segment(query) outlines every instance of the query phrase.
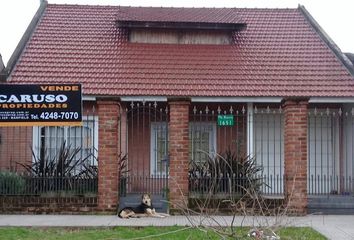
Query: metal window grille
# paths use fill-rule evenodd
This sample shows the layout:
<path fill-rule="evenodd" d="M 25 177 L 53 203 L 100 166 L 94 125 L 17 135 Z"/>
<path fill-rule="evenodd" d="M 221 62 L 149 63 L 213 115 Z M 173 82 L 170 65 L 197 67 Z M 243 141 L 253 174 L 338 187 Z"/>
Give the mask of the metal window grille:
<path fill-rule="evenodd" d="M 352 195 L 354 192 L 354 183 L 353 181 L 354 167 L 353 141 L 354 137 L 354 112 L 350 106 L 344 106 L 342 111 L 342 108 L 313 108 L 309 110 L 308 130 L 308 193 L 311 195 L 322 195 L 326 194 L 337 195 Z"/>

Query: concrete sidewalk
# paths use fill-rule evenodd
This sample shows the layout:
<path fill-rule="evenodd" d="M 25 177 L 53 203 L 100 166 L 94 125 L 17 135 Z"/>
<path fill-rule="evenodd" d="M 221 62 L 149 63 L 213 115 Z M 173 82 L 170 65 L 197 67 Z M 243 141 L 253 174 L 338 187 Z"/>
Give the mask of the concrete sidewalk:
<path fill-rule="evenodd" d="M 166 226 L 177 225 L 181 226 L 192 225 L 216 225 L 220 224 L 224 226 L 229 226 L 232 221 L 232 216 L 214 216 L 208 219 L 197 216 L 188 218 L 184 216 L 172 216 L 161 219 L 159 218 L 121 219 L 115 216 L 110 215 L 106 216 L 98 215 L 0 215 L 0 227 L 6 226 L 45 227 L 101 227 L 124 226 Z M 272 226 L 276 223 L 285 226 L 309 226 L 320 232 L 329 239 L 334 239 L 338 240 L 343 239 L 354 239 L 354 216 L 330 215 L 310 215 L 303 217 L 285 217 L 276 219 L 275 217 L 249 217 L 245 218 L 237 216 L 233 225 L 240 226 Z"/>

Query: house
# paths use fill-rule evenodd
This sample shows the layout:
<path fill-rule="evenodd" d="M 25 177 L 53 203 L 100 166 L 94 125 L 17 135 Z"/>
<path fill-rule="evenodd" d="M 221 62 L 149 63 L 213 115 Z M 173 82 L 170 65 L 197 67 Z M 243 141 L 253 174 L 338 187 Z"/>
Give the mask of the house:
<path fill-rule="evenodd" d="M 0 81 L 3 77 L 2 76 L 4 75 L 2 74 L 5 68 L 5 66 L 3 62 L 3 60 L 1 54 L 0 55 L 0 75 L 1 73 L 0 77 Z"/>
<path fill-rule="evenodd" d="M 27 39 L 10 65 L 7 84 L 81 83 L 84 97 L 84 127 L 55 127 L 1 128 L 1 168 L 12 168 L 14 159 L 31 163 L 31 151 L 24 150 L 28 144 L 39 155 L 47 151 L 54 156 L 63 141 L 79 144 L 82 156 L 92 154 L 91 165 L 98 167 L 97 210 L 114 211 L 123 197 L 144 192 L 149 192 L 169 198 L 173 209 L 186 197 L 197 197 L 209 190 L 198 177 L 192 179 L 190 171 L 191 164 L 202 164 L 229 150 L 240 158 L 250 156 L 262 169 L 261 175 L 267 186 L 260 190 L 267 196 L 291 198 L 291 207 L 296 213 L 305 214 L 314 202 L 333 196 L 347 198 L 354 193 L 353 136 L 354 70 L 352 63 L 326 34 L 302 5 L 295 9 L 176 8 L 63 5 L 48 4 L 44 1 L 28 30 Z M 18 144 L 20 135 L 24 140 Z"/>

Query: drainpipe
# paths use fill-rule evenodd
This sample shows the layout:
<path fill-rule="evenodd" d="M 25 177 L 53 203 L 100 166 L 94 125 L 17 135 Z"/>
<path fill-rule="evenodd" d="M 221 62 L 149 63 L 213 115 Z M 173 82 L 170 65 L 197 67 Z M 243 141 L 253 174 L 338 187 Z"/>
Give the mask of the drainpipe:
<path fill-rule="evenodd" d="M 248 103 L 247 106 L 247 145 L 247 156 L 250 158 L 254 157 L 254 116 L 253 107 L 253 103 Z"/>

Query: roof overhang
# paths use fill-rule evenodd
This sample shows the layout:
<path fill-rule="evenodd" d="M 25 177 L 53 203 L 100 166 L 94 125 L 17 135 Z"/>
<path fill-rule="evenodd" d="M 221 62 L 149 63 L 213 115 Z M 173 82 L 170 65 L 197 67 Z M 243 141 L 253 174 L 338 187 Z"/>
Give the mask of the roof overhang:
<path fill-rule="evenodd" d="M 264 103 L 279 103 L 281 102 L 283 98 L 281 97 L 190 97 L 191 102 L 210 103 Z M 146 102 L 148 101 L 167 102 L 169 98 L 170 97 L 160 96 L 127 96 L 125 97 L 120 97 L 121 101 L 127 102 L 136 101 Z"/>
<path fill-rule="evenodd" d="M 354 97 L 311 97 L 309 101 L 309 103 L 354 103 Z"/>
<path fill-rule="evenodd" d="M 246 23 L 222 23 L 190 22 L 169 22 L 147 21 L 143 21 L 123 20 L 119 20 L 116 22 L 116 26 L 122 28 L 127 28 L 131 29 L 136 28 L 143 29 L 141 28 L 160 29 L 190 29 L 211 30 L 218 30 L 237 31 L 246 28 Z"/>
<path fill-rule="evenodd" d="M 191 102 L 202 103 L 281 103 L 284 98 L 282 97 L 190 97 Z M 119 98 L 123 102 L 167 102 L 170 97 L 162 96 L 123 96 Z M 309 99 L 309 103 L 354 103 L 354 97 L 312 97 Z M 99 98 L 104 98 L 104 96 L 83 95 L 83 101 L 95 101 Z M 106 96 L 107 98 L 113 96 Z"/>
<path fill-rule="evenodd" d="M 128 96 L 124 97 L 120 97 L 121 101 L 126 102 L 137 102 L 135 101 L 142 102 L 167 102 L 168 98 L 163 96 Z"/>
<path fill-rule="evenodd" d="M 235 103 L 239 102 L 248 103 L 279 103 L 281 102 L 283 98 L 281 97 L 192 97 L 191 100 L 193 102 L 199 102 L 204 103 L 202 102 L 218 103 L 216 102 L 230 103 L 235 102 Z"/>

